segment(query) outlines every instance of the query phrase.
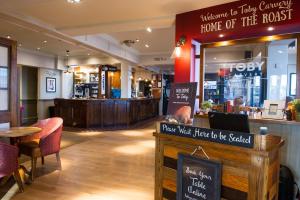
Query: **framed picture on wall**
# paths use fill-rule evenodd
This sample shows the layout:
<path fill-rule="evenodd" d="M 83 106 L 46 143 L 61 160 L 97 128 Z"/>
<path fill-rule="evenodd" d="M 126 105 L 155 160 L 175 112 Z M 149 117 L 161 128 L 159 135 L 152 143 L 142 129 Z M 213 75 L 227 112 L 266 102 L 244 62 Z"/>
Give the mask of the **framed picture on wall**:
<path fill-rule="evenodd" d="M 285 101 L 279 100 L 265 100 L 264 103 L 264 109 L 262 114 L 262 118 L 271 119 L 282 119 L 284 118 L 284 114 L 283 111 L 285 107 L 286 103 Z"/>
<path fill-rule="evenodd" d="M 46 77 L 46 92 L 49 93 L 55 93 L 56 91 L 56 78 L 48 77 Z"/>

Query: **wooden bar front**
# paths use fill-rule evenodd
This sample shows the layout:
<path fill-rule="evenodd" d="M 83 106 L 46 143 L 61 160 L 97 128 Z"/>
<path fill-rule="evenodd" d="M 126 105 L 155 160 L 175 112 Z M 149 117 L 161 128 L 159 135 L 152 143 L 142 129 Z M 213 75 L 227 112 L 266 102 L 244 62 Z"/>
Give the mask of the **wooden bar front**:
<path fill-rule="evenodd" d="M 159 99 L 146 98 L 144 99 L 55 99 L 54 103 L 55 105 L 55 115 L 64 119 L 64 126 L 86 128 L 95 127 L 108 128 L 127 127 L 152 118 L 158 117 L 159 113 Z"/>
<path fill-rule="evenodd" d="M 280 149 L 284 143 L 281 137 L 269 135 L 255 135 L 254 145 L 253 149 L 239 147 L 227 145 L 195 139 L 175 136 L 160 133 L 160 124 L 157 124 L 157 132 L 153 134 L 156 138 L 155 179 L 155 200 L 176 200 L 176 195 L 177 157 L 179 153 L 186 153 L 191 154 L 200 145 L 212 160 L 220 161 L 223 165 L 222 174 L 222 198 L 230 200 L 277 200 L 278 196 L 280 161 Z M 204 157 L 200 152 L 195 156 Z"/>

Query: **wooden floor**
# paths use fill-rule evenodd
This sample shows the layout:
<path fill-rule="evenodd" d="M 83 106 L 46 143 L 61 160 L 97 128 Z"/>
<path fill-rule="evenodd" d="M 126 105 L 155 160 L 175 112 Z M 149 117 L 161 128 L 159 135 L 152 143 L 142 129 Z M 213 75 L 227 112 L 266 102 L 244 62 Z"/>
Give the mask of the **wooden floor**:
<path fill-rule="evenodd" d="M 85 134 L 88 140 L 71 146 L 66 148 L 61 151 L 62 165 L 62 171 L 56 170 L 55 156 L 50 156 L 46 157 L 46 165 L 42 167 L 39 161 L 38 166 L 39 176 L 32 185 L 25 185 L 25 193 L 14 195 L 13 200 L 96 200 L 154 200 L 154 165 L 155 153 L 154 155 L 155 142 L 152 134 L 155 128 L 154 124 L 150 126 L 142 129 L 103 132 L 93 131 L 86 131 L 74 132 L 74 134 L 82 135 Z"/>

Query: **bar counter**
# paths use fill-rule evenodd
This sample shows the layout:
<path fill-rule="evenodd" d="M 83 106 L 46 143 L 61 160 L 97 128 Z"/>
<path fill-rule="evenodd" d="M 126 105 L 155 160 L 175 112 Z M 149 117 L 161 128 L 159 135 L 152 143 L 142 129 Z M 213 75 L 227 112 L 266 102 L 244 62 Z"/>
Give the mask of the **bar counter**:
<path fill-rule="evenodd" d="M 285 145 L 281 149 L 281 164 L 288 166 L 292 171 L 298 184 L 300 184 L 300 155 L 299 157 L 300 147 L 299 143 L 300 141 L 300 122 L 283 120 L 261 119 L 253 119 L 249 118 L 249 124 L 251 133 L 258 134 L 260 133 L 260 127 L 268 127 L 268 133 L 273 135 L 280 136 L 285 140 Z M 209 128 L 209 123 L 208 116 L 204 115 L 195 115 L 193 125 L 198 127 Z"/>
<path fill-rule="evenodd" d="M 139 99 L 54 99 L 55 109 L 55 115 L 64 119 L 64 125 L 70 127 L 89 128 L 93 127 L 106 128 L 115 128 L 128 127 L 149 119 L 157 117 L 159 114 L 159 99 L 149 98 L 143 98 Z"/>

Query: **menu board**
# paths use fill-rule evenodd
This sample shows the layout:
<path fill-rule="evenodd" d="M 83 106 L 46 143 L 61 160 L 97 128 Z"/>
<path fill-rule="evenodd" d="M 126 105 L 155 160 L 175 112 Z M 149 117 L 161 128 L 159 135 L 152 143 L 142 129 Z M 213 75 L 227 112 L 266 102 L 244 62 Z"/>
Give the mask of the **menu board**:
<path fill-rule="evenodd" d="M 196 97 L 197 84 L 198 83 L 195 82 L 191 83 L 176 83 L 171 85 L 170 97 L 168 105 L 168 110 L 167 114 L 175 117 L 179 122 L 184 123 L 186 124 L 191 122 L 191 118 L 193 118 L 194 112 L 195 101 Z"/>
<path fill-rule="evenodd" d="M 221 200 L 221 179 L 222 167 L 221 163 L 209 160 L 207 160 L 184 154 L 179 154 L 178 157 L 177 182 L 177 200 Z"/>

